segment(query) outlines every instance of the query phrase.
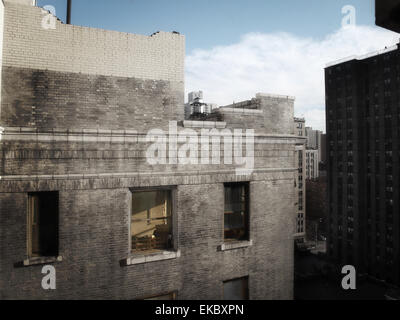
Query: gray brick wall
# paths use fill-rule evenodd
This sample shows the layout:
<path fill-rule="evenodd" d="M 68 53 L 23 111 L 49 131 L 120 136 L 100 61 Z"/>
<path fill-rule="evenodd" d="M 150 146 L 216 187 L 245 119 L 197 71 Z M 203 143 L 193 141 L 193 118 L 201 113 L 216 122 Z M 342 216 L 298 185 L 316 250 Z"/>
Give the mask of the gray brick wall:
<path fill-rule="evenodd" d="M 210 117 L 214 117 L 218 114 L 220 119 L 228 123 L 229 127 L 236 128 L 252 128 L 256 130 L 270 134 L 287 135 L 294 135 L 293 119 L 291 118 L 294 112 L 294 104 L 295 98 L 289 96 L 275 95 L 263 93 L 258 93 L 254 99 L 225 106 L 215 109 Z"/>
<path fill-rule="evenodd" d="M 4 127 L 26 127 L 42 129 L 98 129 L 121 130 L 148 130 L 152 128 L 167 128 L 169 120 L 183 120 L 183 90 L 180 83 L 162 80 L 147 80 L 131 77 L 116 77 L 66 72 L 47 71 L 38 69 L 9 67 L 3 65 L 2 80 L 2 96 L 0 125 Z"/>
<path fill-rule="evenodd" d="M 176 200 L 178 224 L 176 231 L 181 257 L 177 259 L 125 267 L 120 267 L 120 261 L 129 255 L 129 213 L 131 194 L 129 188 L 120 188 L 116 181 L 113 188 L 86 190 L 63 190 L 62 186 L 58 186 L 60 191 L 60 253 L 64 261 L 55 265 L 57 272 L 57 290 L 49 293 L 41 289 L 41 266 L 15 268 L 14 264 L 26 259 L 26 193 L 0 193 L 1 219 L 0 247 L 1 257 L 1 299 L 133 299 L 176 290 L 180 299 L 221 299 L 222 281 L 248 275 L 250 279 L 250 299 L 288 299 L 292 298 L 293 262 L 293 204 L 294 200 L 293 173 L 281 175 L 267 175 L 254 178 L 263 180 L 251 182 L 250 237 L 254 243 L 252 247 L 222 252 L 217 249 L 223 242 L 223 182 L 178 185 Z M 215 180 L 232 181 L 235 175 L 226 175 Z M 163 179 L 164 183 L 173 184 L 178 181 Z M 143 184 L 130 182 L 133 187 Z M 46 181 L 49 188 L 53 189 L 51 182 Z M 22 188 L 27 185 L 20 182 Z M 81 183 L 77 180 L 75 186 Z"/>
<path fill-rule="evenodd" d="M 65 25 L 58 22 L 54 31 L 41 28 L 42 11 L 38 8 L 6 3 L 5 8 L 0 124 L 5 129 L 0 140 L 0 299 L 134 299 L 177 290 L 179 299 L 222 299 L 222 281 L 249 275 L 251 299 L 291 299 L 293 295 L 293 243 L 295 208 L 295 174 L 294 147 L 296 140 L 291 134 L 293 117 L 293 101 L 289 98 L 286 105 L 280 104 L 281 98 L 259 110 L 277 115 L 271 122 L 257 128 L 255 142 L 255 171 L 247 176 L 237 176 L 233 165 L 149 165 L 144 156 L 149 144 L 145 138 L 148 129 L 157 128 L 167 129 L 169 120 L 183 120 L 183 86 L 184 40 L 182 36 L 162 32 L 150 37 Z M 174 259 L 128 266 L 121 263 L 130 255 L 129 232 L 132 187 L 176 186 L 175 237 L 181 256 Z M 59 191 L 60 231 L 60 253 L 64 260 L 55 264 L 57 272 L 57 291 L 41 290 L 41 266 L 20 267 L 19 263 L 27 258 L 27 193 L 37 191 Z M 229 251 L 217 250 L 223 241 L 224 182 L 250 181 L 250 235 L 254 245 Z"/>
<path fill-rule="evenodd" d="M 223 154 L 224 147 L 221 142 L 221 160 L 219 165 L 179 165 L 161 165 L 153 166 L 149 164 L 146 158 L 146 151 L 151 143 L 146 141 L 145 135 L 120 133 L 115 137 L 112 133 L 106 134 L 99 133 L 83 135 L 78 133 L 53 133 L 39 133 L 18 128 L 9 129 L 6 127 L 1 144 L 2 157 L 0 159 L 1 176 L 48 175 L 52 176 L 74 174 L 120 174 L 140 172 L 163 172 L 167 174 L 175 174 L 188 172 L 215 171 L 233 170 L 240 166 L 224 164 Z M 254 159 L 255 169 L 295 169 L 293 139 L 287 138 L 280 138 L 260 137 L 255 139 L 254 152 Z M 199 145 L 197 154 L 201 154 L 201 146 Z M 243 145 L 243 153 L 247 147 Z M 208 150 L 212 150 L 211 143 Z M 114 138 L 119 140 L 113 142 Z M 178 147 L 182 146 L 181 142 Z"/>

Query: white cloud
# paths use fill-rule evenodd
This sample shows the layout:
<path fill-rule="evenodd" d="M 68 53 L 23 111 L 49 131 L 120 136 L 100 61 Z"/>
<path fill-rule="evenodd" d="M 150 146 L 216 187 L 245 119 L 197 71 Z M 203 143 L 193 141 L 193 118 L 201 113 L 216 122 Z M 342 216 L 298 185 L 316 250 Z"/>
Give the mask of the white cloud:
<path fill-rule="evenodd" d="M 210 50 L 196 50 L 186 57 L 186 92 L 203 90 L 207 102 L 223 105 L 252 98 L 258 92 L 288 95 L 296 97 L 295 111 L 296 116 L 306 116 L 307 125 L 316 129 L 325 130 L 325 106 L 324 69 L 327 63 L 350 56 L 364 54 L 391 46 L 399 42 L 399 34 L 375 27 L 363 26 L 356 26 L 341 29 L 321 40 L 300 37 L 285 33 L 273 33 L 269 34 L 255 33 L 246 34 L 238 43 L 227 46 L 216 47 Z"/>

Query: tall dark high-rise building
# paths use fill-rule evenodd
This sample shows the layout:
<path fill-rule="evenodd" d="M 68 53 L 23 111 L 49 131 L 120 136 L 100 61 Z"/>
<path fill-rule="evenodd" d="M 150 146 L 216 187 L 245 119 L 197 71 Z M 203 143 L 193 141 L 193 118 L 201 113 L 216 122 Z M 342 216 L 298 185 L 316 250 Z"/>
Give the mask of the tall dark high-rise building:
<path fill-rule="evenodd" d="M 400 285 L 399 245 L 400 241 L 399 199 L 400 113 L 400 49 L 395 46 L 373 54 L 328 65 L 325 71 L 326 92 L 327 141 L 328 187 L 329 210 L 328 229 L 328 254 L 331 259 L 342 265 L 354 265 L 359 273 L 367 273 L 376 278 Z"/>
<path fill-rule="evenodd" d="M 396 32 L 400 32 L 400 0 L 375 0 L 376 21 L 376 25 Z"/>

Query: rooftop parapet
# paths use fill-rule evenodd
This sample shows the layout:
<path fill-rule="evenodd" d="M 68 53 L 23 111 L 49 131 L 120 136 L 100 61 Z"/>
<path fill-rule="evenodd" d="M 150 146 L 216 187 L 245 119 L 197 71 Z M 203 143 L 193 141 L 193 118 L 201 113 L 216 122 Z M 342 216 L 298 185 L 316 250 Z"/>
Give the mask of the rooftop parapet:
<path fill-rule="evenodd" d="M 134 77 L 144 79 L 174 81 L 184 83 L 184 74 L 185 37 L 175 32 L 159 32 L 151 36 L 141 35 L 100 29 L 64 24 L 49 12 L 38 7 L 26 5 L 33 2 L 29 0 L 6 0 L 2 22 L 4 26 L 3 47 L 3 65 L 15 67 L 99 75 L 126 77 Z"/>
<path fill-rule="evenodd" d="M 28 6 L 29 1 L 0 1 L 0 44 L 0 68 L 3 78 L 8 80 L 0 83 L 0 127 L 25 127 L 46 130 L 53 128 L 72 129 L 146 130 L 156 127 L 162 128 L 167 127 L 169 121 L 183 121 L 185 37 L 175 32 L 159 32 L 150 36 L 133 34 L 64 24 L 50 12 L 35 6 Z"/>
<path fill-rule="evenodd" d="M 35 0 L 3 0 L 3 2 L 8 3 L 6 2 L 10 3 L 19 4 L 23 5 L 36 6 L 36 2 L 38 1 Z"/>
<path fill-rule="evenodd" d="M 255 98 L 248 100 L 221 107 L 213 111 L 214 116 L 216 114 L 220 115 L 221 120 L 226 122 L 228 127 L 254 129 L 267 134 L 290 135 L 294 134 L 293 122 L 294 114 L 294 102 L 295 98 L 291 96 L 277 95 L 261 93 L 258 93 Z"/>
<path fill-rule="evenodd" d="M 359 61 L 363 60 L 376 56 L 393 51 L 397 50 L 398 49 L 398 45 L 394 45 L 394 46 L 387 47 L 381 50 L 374 51 L 363 55 L 354 55 L 337 60 L 326 64 L 326 68 L 328 68 L 337 65 L 354 60 Z"/>

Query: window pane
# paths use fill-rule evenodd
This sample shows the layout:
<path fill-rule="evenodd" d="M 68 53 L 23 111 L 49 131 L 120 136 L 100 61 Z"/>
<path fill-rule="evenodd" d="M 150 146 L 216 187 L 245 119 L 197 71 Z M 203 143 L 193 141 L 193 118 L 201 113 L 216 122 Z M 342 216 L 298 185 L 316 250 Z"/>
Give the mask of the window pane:
<path fill-rule="evenodd" d="M 172 228 L 171 205 L 171 190 L 157 190 L 159 191 L 133 192 L 132 215 L 131 227 L 132 245 L 132 250 L 134 251 L 153 250 L 151 249 L 160 250 L 171 248 L 172 244 Z"/>
<path fill-rule="evenodd" d="M 232 213 L 226 213 L 224 217 L 225 223 L 225 229 L 242 229 L 245 227 L 244 216 L 244 212 L 234 212 Z"/>
<path fill-rule="evenodd" d="M 237 184 L 229 184 L 225 185 L 225 201 L 224 224 L 224 235 L 225 239 L 229 239 L 244 240 L 248 237 L 248 184 L 239 183 Z"/>

